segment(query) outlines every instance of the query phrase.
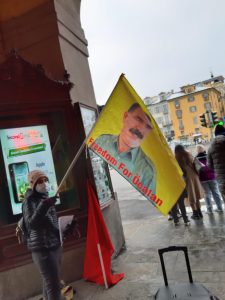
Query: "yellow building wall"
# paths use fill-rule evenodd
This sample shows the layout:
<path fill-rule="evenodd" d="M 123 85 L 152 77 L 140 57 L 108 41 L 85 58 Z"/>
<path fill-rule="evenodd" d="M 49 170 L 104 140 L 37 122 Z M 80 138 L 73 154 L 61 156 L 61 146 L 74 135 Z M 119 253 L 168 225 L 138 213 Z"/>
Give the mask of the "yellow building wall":
<path fill-rule="evenodd" d="M 199 118 L 200 115 L 206 112 L 205 103 L 210 102 L 211 104 L 211 111 L 217 111 L 218 117 L 223 117 L 222 110 L 222 102 L 219 102 L 220 94 L 217 90 L 213 88 L 208 89 L 203 91 L 185 95 L 177 98 L 171 99 L 168 103 L 173 124 L 173 128 L 175 135 L 175 139 L 179 139 L 183 137 L 190 139 L 192 139 L 192 135 L 198 133 L 198 132 L 202 134 L 203 138 L 210 139 L 211 135 L 210 128 L 202 127 Z M 182 110 L 182 119 L 184 128 L 179 130 L 179 120 L 176 114 L 176 110 Z M 206 101 L 203 97 L 203 93 L 207 93 L 210 95 Z M 193 106 L 197 107 L 195 112 L 191 112 L 189 108 Z M 195 96 L 194 97 L 194 101 L 188 101 L 188 97 L 191 95 Z M 177 109 L 175 105 L 178 100 L 181 106 Z M 194 118 L 198 122 L 194 124 Z"/>

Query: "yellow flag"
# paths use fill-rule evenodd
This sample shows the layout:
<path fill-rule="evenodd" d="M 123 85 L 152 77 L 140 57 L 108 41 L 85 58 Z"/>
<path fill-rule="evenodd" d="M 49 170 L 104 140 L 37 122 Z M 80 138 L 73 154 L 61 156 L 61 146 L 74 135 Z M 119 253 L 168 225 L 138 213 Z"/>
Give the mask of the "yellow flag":
<path fill-rule="evenodd" d="M 166 215 L 171 209 L 177 201 L 185 186 L 181 171 L 165 139 L 155 121 L 141 99 L 133 88 L 122 73 L 103 110 L 87 140 L 87 146 L 102 158 L 125 178 L 163 214 Z"/>

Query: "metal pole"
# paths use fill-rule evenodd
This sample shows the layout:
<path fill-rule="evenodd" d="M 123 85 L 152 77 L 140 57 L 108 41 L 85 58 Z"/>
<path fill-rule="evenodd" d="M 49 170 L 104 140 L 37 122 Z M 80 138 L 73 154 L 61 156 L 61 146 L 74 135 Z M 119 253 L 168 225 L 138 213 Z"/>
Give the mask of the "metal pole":
<path fill-rule="evenodd" d="M 212 117 L 211 110 L 207 110 L 206 113 L 207 115 L 208 123 L 210 130 L 210 141 L 212 141 L 213 137 L 213 130 L 212 125 L 213 127 L 213 121 Z"/>
<path fill-rule="evenodd" d="M 56 196 L 58 194 L 63 183 L 69 175 L 69 174 L 73 167 L 76 162 L 81 154 L 85 146 L 88 139 L 91 135 L 91 133 L 99 117 L 99 115 L 95 123 L 91 128 L 88 135 L 86 137 L 80 147 L 72 162 L 71 163 L 66 172 L 60 183 L 56 192 Z"/>
<path fill-rule="evenodd" d="M 56 192 L 56 196 L 58 194 L 63 183 L 65 181 L 74 165 L 78 159 L 84 148 L 86 144 L 86 141 L 89 136 L 87 137 L 86 137 L 79 149 L 73 160 L 70 165 L 61 181 Z"/>

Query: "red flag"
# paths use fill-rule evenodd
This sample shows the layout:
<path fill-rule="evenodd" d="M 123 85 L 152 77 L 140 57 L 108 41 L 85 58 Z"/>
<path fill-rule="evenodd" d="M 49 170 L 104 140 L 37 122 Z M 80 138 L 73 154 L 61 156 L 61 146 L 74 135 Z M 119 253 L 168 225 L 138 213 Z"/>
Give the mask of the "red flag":
<path fill-rule="evenodd" d="M 88 208 L 88 226 L 87 230 L 86 251 L 85 257 L 84 266 L 83 278 L 101 285 L 105 285 L 105 281 L 106 279 L 107 285 L 114 285 L 124 277 L 124 273 L 118 274 L 111 274 L 111 257 L 114 251 L 114 247 L 111 241 L 105 222 L 94 191 L 89 182 L 87 186 L 88 190 L 88 197 L 89 201 Z M 103 269 L 101 263 L 101 257 L 102 255 Z M 101 250 L 101 253 L 99 253 L 98 246 Z M 105 280 L 104 279 L 104 271 L 105 273 Z"/>

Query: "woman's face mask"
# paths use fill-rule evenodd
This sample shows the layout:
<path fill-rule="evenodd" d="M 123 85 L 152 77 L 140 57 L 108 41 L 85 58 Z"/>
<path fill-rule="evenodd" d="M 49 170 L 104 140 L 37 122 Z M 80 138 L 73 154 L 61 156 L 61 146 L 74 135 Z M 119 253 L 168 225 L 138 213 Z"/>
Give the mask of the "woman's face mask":
<path fill-rule="evenodd" d="M 48 193 L 50 189 L 50 187 L 49 182 L 47 178 L 40 178 L 37 182 L 36 187 L 37 188 L 35 188 L 37 192 L 42 193 Z"/>

